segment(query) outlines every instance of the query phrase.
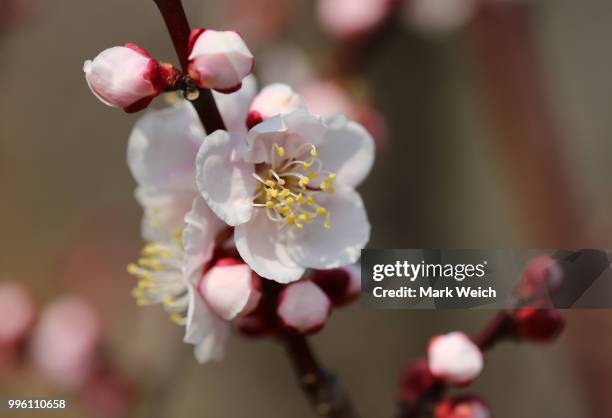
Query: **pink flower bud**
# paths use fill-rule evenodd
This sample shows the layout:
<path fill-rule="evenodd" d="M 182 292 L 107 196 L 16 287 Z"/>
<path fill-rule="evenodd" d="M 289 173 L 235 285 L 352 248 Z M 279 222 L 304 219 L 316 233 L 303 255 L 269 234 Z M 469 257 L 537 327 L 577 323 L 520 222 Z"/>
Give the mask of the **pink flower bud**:
<path fill-rule="evenodd" d="M 534 342 L 549 342 L 557 338 L 564 328 L 565 324 L 564 319 L 557 309 L 552 309 L 522 308 L 518 310 L 515 315 L 515 328 L 517 336 L 526 340 Z"/>
<path fill-rule="evenodd" d="M 468 23 L 474 16 L 477 10 L 478 4 L 478 0 L 409 0 L 403 2 L 404 14 L 405 23 L 419 32 L 426 34 L 431 34 L 449 32 L 459 29 Z"/>
<path fill-rule="evenodd" d="M 229 321 L 240 315 L 246 315 L 253 311 L 257 306 L 261 295 L 260 286 L 261 288 L 260 278 L 252 272 L 248 266 L 233 258 L 225 258 L 218 261 L 203 277 L 199 285 L 199 291 L 204 299 L 214 312 L 222 318 Z"/>
<path fill-rule="evenodd" d="M 410 404 L 414 403 L 418 400 L 428 391 L 433 387 L 436 382 L 425 361 L 420 361 L 411 365 L 410 365 L 404 370 L 400 379 L 400 383 L 398 397 L 400 401 Z"/>
<path fill-rule="evenodd" d="M 279 301 L 277 309 L 277 313 L 286 327 L 292 330 L 305 334 L 309 334 L 317 332 L 323 328 L 331 310 L 331 302 L 324 292 L 316 285 L 312 281 L 306 280 L 293 283 L 285 287 L 279 296 Z"/>
<path fill-rule="evenodd" d="M 524 271 L 520 282 L 514 294 L 520 299 L 525 299 L 532 298 L 536 296 L 544 296 L 556 289 L 561 285 L 563 273 L 560 267 L 552 257 L 547 255 L 537 257 L 530 261 Z"/>
<path fill-rule="evenodd" d="M 247 121 L 247 126 L 249 129 L 261 122 L 272 117 L 283 114 L 289 113 L 296 110 L 305 108 L 302 97 L 298 94 L 288 85 L 277 83 L 266 87 L 254 98 L 249 110 Z"/>
<path fill-rule="evenodd" d="M 243 79 L 252 72 L 254 65 L 254 58 L 250 51 L 239 34 L 233 31 L 220 31 L 196 29 L 191 32 L 189 43 L 189 67 L 188 72 L 190 77 L 199 87 L 213 89 L 223 93 L 229 93 L 237 91 L 241 87 Z"/>
<path fill-rule="evenodd" d="M 96 312 L 83 300 L 75 296 L 66 296 L 52 303 L 43 311 L 39 322 L 34 330 L 32 340 L 32 355 L 35 363 L 45 375 L 56 383 L 71 388 L 77 387 L 83 383 L 91 371 L 95 358 L 96 351 L 101 335 L 101 324 Z"/>
<path fill-rule="evenodd" d="M 384 23 L 391 13 L 393 9 L 393 0 L 318 0 L 317 13 L 320 23 L 325 31 L 331 36 L 338 39 L 345 40 L 362 36 L 374 31 Z"/>
<path fill-rule="evenodd" d="M 360 274 L 356 269 L 342 268 L 327 270 L 316 270 L 311 280 L 322 289 L 335 306 L 343 306 L 355 300 L 360 294 Z"/>
<path fill-rule="evenodd" d="M 459 331 L 434 337 L 430 340 L 428 348 L 428 363 L 431 373 L 438 379 L 446 383 L 463 386 L 472 382 L 480 373 L 483 367 L 483 357 L 480 349 L 469 337 Z"/>
<path fill-rule="evenodd" d="M 84 70 L 87 82 L 92 92 L 104 103 L 110 106 L 122 108 L 128 113 L 137 112 L 147 107 L 153 99 L 163 91 L 164 83 L 159 64 L 144 50 L 133 44 L 127 44 L 123 46 L 117 46 L 102 51 L 93 61 L 89 60 L 84 63 Z"/>
<path fill-rule="evenodd" d="M 474 396 L 459 396 L 454 398 L 445 400 L 441 402 L 435 407 L 434 414 L 434 418 L 491 418 L 490 408 L 481 399 Z"/>
<path fill-rule="evenodd" d="M 31 296 L 27 289 L 22 285 L 16 282 L 0 282 L 0 346 L 11 345 L 23 340 L 30 330 L 33 324 L 36 314 L 36 308 Z"/>

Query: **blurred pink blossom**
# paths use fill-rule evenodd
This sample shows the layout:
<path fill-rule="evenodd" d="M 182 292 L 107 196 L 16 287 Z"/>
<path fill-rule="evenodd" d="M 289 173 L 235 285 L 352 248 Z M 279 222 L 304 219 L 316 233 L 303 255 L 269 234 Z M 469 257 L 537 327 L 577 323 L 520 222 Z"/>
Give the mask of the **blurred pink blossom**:
<path fill-rule="evenodd" d="M 95 412 L 95 416 L 110 418 L 119 418 L 128 416 L 132 404 L 134 399 L 134 390 L 133 383 L 127 378 L 116 371 L 107 367 L 96 371 L 90 378 L 82 394 L 82 401 L 87 408 Z"/>
<path fill-rule="evenodd" d="M 468 336 L 461 332 L 452 332 L 447 334 L 433 337 L 430 341 L 428 348 L 428 363 L 431 373 L 438 379 L 449 384 L 460 385 L 466 385 L 475 379 L 481 373 L 483 366 L 483 357 L 479 348 Z"/>
<path fill-rule="evenodd" d="M 382 25 L 389 16 L 393 9 L 393 0 L 318 0 L 317 7 L 317 15 L 323 29 L 331 36 L 340 40 L 346 40 L 362 36 L 369 33 Z"/>
<path fill-rule="evenodd" d="M 294 0 L 229 0 L 223 3 L 226 4 L 229 27 L 235 28 L 251 43 L 258 43 L 267 41 L 277 37 L 288 24 L 293 10 L 295 6 Z"/>
<path fill-rule="evenodd" d="M 75 388 L 82 384 L 88 376 L 92 368 L 97 347 L 100 340 L 102 328 L 97 314 L 87 302 L 76 296 L 63 296 L 49 305 L 43 310 L 39 322 L 34 330 L 31 345 L 32 354 L 34 362 L 40 369 L 42 373 L 55 383 L 70 388 Z"/>
<path fill-rule="evenodd" d="M 459 29 L 468 23 L 475 15 L 478 4 L 478 0 L 404 0 L 403 5 L 403 16 L 405 24 L 421 33 L 430 34 L 449 32 Z"/>
<path fill-rule="evenodd" d="M 13 344 L 23 339 L 31 329 L 36 315 L 36 307 L 29 291 L 22 285 L 16 282 L 10 282 L 0 282 L 0 346 L 5 346 Z"/>

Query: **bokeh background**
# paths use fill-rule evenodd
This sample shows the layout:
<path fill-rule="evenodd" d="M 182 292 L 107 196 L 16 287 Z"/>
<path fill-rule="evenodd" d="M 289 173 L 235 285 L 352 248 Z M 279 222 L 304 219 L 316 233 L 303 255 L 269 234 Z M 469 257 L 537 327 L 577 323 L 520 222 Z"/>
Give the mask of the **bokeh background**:
<path fill-rule="evenodd" d="M 105 354 L 136 383 L 136 405 L 131 417 L 313 417 L 281 347 L 270 341 L 250 341 L 234 336 L 223 363 L 200 366 L 193 359 L 190 346 L 181 343 L 182 329 L 171 323 L 159 308 L 136 308 L 129 293 L 135 281 L 124 270 L 141 248 L 139 229 L 141 210 L 133 198 L 134 185 L 125 161 L 127 138 L 136 117 L 103 106 L 88 92 L 81 65 L 104 48 L 129 41 L 141 45 L 161 60 L 176 61 L 171 44 L 153 1 L 39 0 L 30 16 L 3 24 L 0 36 L 0 276 L 27 284 L 41 304 L 68 292 L 83 295 L 100 313 L 105 323 Z M 504 73 L 486 78 L 487 58 L 478 47 L 485 25 L 478 17 L 456 30 L 430 35 L 393 21 L 377 41 L 363 50 L 364 56 L 356 72 L 371 104 L 379 110 L 386 122 L 386 144 L 379 149 L 375 169 L 362 188 L 373 228 L 371 248 L 610 247 L 612 239 L 612 154 L 611 81 L 612 3 L 605 1 L 537 0 L 530 6 L 532 46 L 536 52 L 535 67 L 519 65 L 513 71 L 526 79 L 538 72 L 542 90 L 534 93 L 547 109 L 529 106 L 533 98 L 495 105 L 504 94 Z M 612 381 L 612 313 L 605 311 L 567 312 L 568 330 L 551 346 L 503 344 L 487 355 L 485 371 L 470 391 L 484 396 L 497 417 L 612 417 L 612 402 L 607 395 Z M 323 332 L 312 339 L 322 362 L 341 377 L 364 417 L 393 417 L 398 375 L 405 364 L 422 355 L 430 335 L 456 329 L 475 333 L 495 312 L 374 311 L 356 306 L 336 311 Z M 254 1 L 185 0 L 192 25 L 221 29 L 235 24 L 255 51 L 260 79 L 300 77 L 294 73 L 314 71 L 334 56 L 335 42 L 320 29 L 311 0 Z M 0 376 L 0 396 L 66 398 L 72 395 L 41 379 L 28 367 Z M 561 178 L 562 189 L 532 191 L 543 175 L 512 146 L 534 132 L 535 160 L 553 180 Z M 64 417 L 97 416 L 74 401 Z M 561 161 L 561 170 L 547 171 L 548 150 Z M 538 124 L 555 126 L 541 145 Z M 15 416 L 59 416 L 57 412 L 15 413 Z M 291 50 L 280 69 L 272 56 Z M 505 49 L 488 46 L 492 62 Z M 493 46 L 502 34 L 485 28 Z M 257 22 L 269 15 L 263 29 L 258 31 Z"/>

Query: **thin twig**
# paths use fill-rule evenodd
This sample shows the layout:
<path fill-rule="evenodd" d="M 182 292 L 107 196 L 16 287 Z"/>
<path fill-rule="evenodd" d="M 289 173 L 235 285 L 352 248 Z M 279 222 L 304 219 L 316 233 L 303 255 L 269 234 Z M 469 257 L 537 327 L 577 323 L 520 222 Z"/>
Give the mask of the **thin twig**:
<path fill-rule="evenodd" d="M 321 417 L 336 418 L 358 418 L 358 415 L 346 391 L 338 379 L 331 373 L 323 369 L 319 363 L 306 337 L 302 335 L 284 330 L 279 323 L 277 334 L 286 351 L 301 387 L 315 410 Z M 269 280 L 263 280 L 263 294 L 266 305 L 269 309 L 275 309 L 281 286 Z"/>
<path fill-rule="evenodd" d="M 186 79 L 186 97 L 192 104 L 196 110 L 206 132 L 210 134 L 217 130 L 225 130 L 225 125 L 210 89 L 196 89 L 187 77 L 187 70 L 189 58 L 188 42 L 191 30 L 181 0 L 153 0 L 156 4 L 163 18 L 177 54 L 183 73 Z"/>

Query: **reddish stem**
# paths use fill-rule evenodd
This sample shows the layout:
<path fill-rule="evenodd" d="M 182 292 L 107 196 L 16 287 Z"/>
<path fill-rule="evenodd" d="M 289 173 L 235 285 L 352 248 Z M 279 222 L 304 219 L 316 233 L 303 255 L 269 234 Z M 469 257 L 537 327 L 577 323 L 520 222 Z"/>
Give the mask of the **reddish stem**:
<path fill-rule="evenodd" d="M 177 54 L 185 79 L 185 91 L 190 93 L 185 95 L 195 108 L 205 130 L 209 134 L 217 130 L 225 130 L 225 125 L 219 111 L 211 91 L 208 89 L 196 89 L 187 75 L 188 74 L 189 48 L 188 50 L 189 36 L 191 30 L 181 0 L 153 0 L 156 4 L 163 18 Z M 197 90 L 198 94 L 191 94 Z"/>
<path fill-rule="evenodd" d="M 287 331 L 278 323 L 277 328 L 277 335 L 283 344 L 302 388 L 313 407 L 320 416 L 332 418 L 359 418 L 348 395 L 341 384 L 335 376 L 322 368 L 317 359 L 305 335 Z M 279 293 L 283 286 L 269 280 L 263 279 L 263 292 L 267 308 L 271 310 L 271 316 L 276 317 L 275 310 Z"/>

